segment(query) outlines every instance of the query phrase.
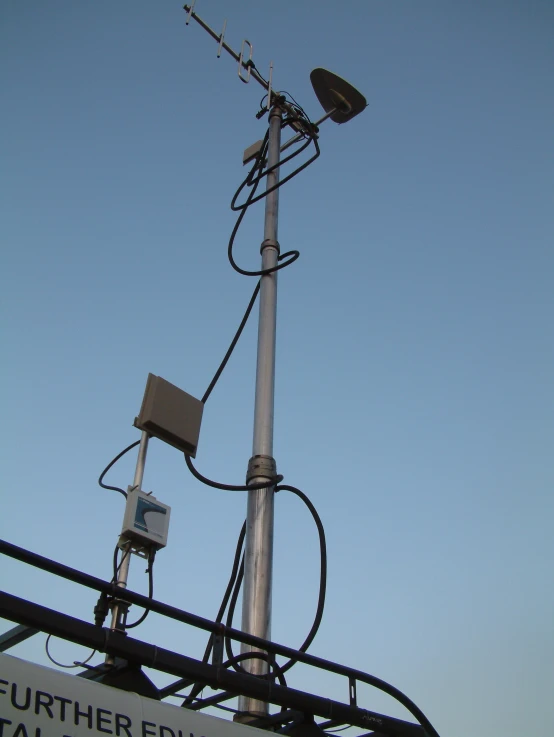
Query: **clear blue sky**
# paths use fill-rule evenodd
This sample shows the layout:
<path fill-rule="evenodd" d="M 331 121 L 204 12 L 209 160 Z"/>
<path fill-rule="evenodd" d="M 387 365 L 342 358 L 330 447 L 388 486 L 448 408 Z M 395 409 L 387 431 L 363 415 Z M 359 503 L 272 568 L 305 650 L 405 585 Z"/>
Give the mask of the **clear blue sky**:
<path fill-rule="evenodd" d="M 322 114 L 309 82 L 310 69 L 321 65 L 347 78 L 367 96 L 368 110 L 347 125 L 321 127 L 322 158 L 281 191 L 280 241 L 284 249 L 300 248 L 302 258 L 279 277 L 275 453 L 280 473 L 310 496 L 325 523 L 329 550 L 328 598 L 324 620 L 311 652 L 381 676 L 406 692 L 428 715 L 443 737 L 509 737 L 554 733 L 554 633 L 552 447 L 554 436 L 553 243 L 554 141 L 554 5 L 549 0 L 276 2 L 198 0 L 197 12 L 218 31 L 228 16 L 227 42 L 235 48 L 247 37 L 262 73 L 273 59 L 275 86 L 291 93 L 314 120 Z M 230 270 L 225 248 L 234 220 L 228 202 L 243 176 L 242 151 L 265 133 L 266 120 L 255 120 L 262 88 L 240 83 L 231 57 L 216 58 L 216 43 L 194 23 L 187 27 L 180 2 L 4 0 L 0 14 L 0 74 L 2 94 L 2 256 L 3 348 L 2 537 L 106 579 L 123 517 L 123 498 L 97 488 L 96 477 L 110 459 L 139 435 L 133 427 L 148 372 L 158 374 L 200 398 L 235 331 L 254 284 Z M 179 452 L 152 441 L 144 486 L 173 507 L 169 546 L 156 558 L 155 595 L 164 601 L 213 619 L 223 593 L 246 504 L 245 496 L 207 489 L 190 477 Z M 206 476 L 241 484 L 251 452 L 256 328 L 253 319 L 205 410 L 196 465 Z M 311 623 L 317 596 L 317 536 L 308 513 L 285 492 L 276 498 L 274 640 L 299 646 Z M 1 561 L 7 590 L 90 620 L 95 595 L 9 561 Z M 152 615 L 136 634 L 195 657 L 203 652 L 204 638 Z M 258 268 L 263 206 L 250 213 L 237 242 L 237 258 L 247 267 Z M 347 700 L 337 681 L 292 671 L 291 685 Z M 363 706 L 407 718 L 388 698 L 362 690 Z M 45 663 L 41 634 L 12 652 Z M 135 458 L 127 458 L 108 477 L 119 486 L 131 483 Z M 87 656 L 82 649 L 55 641 L 52 652 L 69 661 Z M 133 560 L 131 586 L 146 592 L 143 561 Z"/>

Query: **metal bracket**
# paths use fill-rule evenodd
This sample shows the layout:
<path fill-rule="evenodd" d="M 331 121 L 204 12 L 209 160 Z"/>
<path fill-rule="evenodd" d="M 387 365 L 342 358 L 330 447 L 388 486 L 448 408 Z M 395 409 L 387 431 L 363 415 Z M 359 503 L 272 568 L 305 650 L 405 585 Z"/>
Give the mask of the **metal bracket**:
<path fill-rule="evenodd" d="M 349 677 L 349 692 L 350 706 L 356 707 L 357 705 L 356 680 L 354 677 Z"/>
<path fill-rule="evenodd" d="M 17 626 L 5 632 L 0 635 L 0 652 L 3 652 L 33 636 L 40 630 L 22 625 L 17 625 Z"/>
<path fill-rule="evenodd" d="M 213 635 L 213 643 L 212 664 L 216 666 L 220 666 L 223 662 L 224 646 L 224 641 L 223 626 L 221 630 Z"/>

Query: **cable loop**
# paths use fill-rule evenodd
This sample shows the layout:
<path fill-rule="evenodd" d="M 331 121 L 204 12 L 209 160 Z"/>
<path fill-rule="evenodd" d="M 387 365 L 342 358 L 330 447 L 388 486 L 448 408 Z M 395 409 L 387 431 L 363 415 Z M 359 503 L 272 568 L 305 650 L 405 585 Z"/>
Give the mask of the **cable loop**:
<path fill-rule="evenodd" d="M 282 481 L 284 477 L 280 473 L 272 479 L 268 478 L 267 482 L 263 482 L 249 485 L 231 485 L 213 481 L 202 475 L 194 466 L 189 456 L 185 454 L 185 459 L 187 466 L 191 472 L 198 480 L 207 485 L 219 489 L 229 491 L 246 491 L 264 489 L 274 486 Z"/>
<path fill-rule="evenodd" d="M 59 667 L 66 669 L 71 669 L 79 667 L 86 665 L 93 657 L 97 653 L 95 648 L 85 661 L 74 661 L 73 664 L 64 664 L 54 659 L 51 654 L 49 650 L 49 643 L 53 635 L 49 634 L 46 639 L 45 644 L 45 648 L 46 654 L 50 661 Z"/>

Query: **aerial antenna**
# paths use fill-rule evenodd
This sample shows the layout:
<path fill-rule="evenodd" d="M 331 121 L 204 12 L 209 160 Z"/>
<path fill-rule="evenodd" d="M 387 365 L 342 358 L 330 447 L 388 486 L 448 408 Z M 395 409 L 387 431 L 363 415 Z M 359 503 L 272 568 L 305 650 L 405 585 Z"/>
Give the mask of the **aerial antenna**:
<path fill-rule="evenodd" d="M 268 486 L 248 490 L 246 529 L 242 631 L 270 640 L 273 548 L 274 488 L 277 473 L 276 462 L 273 456 L 273 426 L 276 328 L 277 268 L 280 250 L 278 239 L 279 170 L 281 152 L 307 135 L 306 125 L 310 126 L 310 136 L 317 136 L 318 125 L 328 119 L 341 124 L 349 121 L 366 107 L 365 97 L 345 80 L 324 69 L 315 69 L 311 75 L 312 86 L 326 114 L 316 124 L 298 121 L 297 134 L 281 145 L 281 131 L 285 112 L 298 120 L 298 110 L 272 89 L 273 65 L 271 61 L 268 82 L 261 76 L 253 60 L 253 46 L 247 39 L 243 40 L 240 53 L 235 52 L 224 40 L 226 20 L 220 35 L 194 12 L 195 1 L 184 6 L 187 16 L 187 26 L 192 18 L 218 43 L 218 58 L 223 48 L 238 64 L 238 76 L 244 84 L 253 79 L 266 90 L 269 119 L 264 234 L 261 250 L 262 259 L 260 283 L 256 381 L 252 456 L 248 464 L 246 485 L 261 486 L 265 481 Z M 268 705 L 251 697 L 240 696 L 239 709 L 245 715 L 264 716 L 268 711 Z M 269 665 L 264 658 L 246 659 L 242 664 L 252 675 L 265 676 Z M 246 149 L 244 163 L 256 157 L 262 145 L 260 141 Z M 256 650 L 251 646 L 243 645 L 242 654 Z"/>

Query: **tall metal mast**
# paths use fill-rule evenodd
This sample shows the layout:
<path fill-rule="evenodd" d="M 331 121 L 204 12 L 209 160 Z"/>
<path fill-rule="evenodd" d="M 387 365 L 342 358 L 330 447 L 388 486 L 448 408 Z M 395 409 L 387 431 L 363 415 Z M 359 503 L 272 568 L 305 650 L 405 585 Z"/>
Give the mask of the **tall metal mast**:
<path fill-rule="evenodd" d="M 268 482 L 269 486 L 248 490 L 242 623 L 242 631 L 266 639 L 270 639 L 273 554 L 274 486 L 277 473 L 273 450 L 274 399 L 277 296 L 277 271 L 260 276 L 260 296 L 253 440 L 253 455 L 248 464 L 247 485 L 258 485 Z M 195 13 L 193 0 L 185 9 L 188 23 L 192 17 L 218 44 L 218 57 L 224 48 L 238 63 L 238 76 L 244 82 L 248 82 L 251 76 L 266 90 L 269 121 L 264 237 L 261 247 L 262 264 L 261 271 L 266 272 L 277 267 L 279 255 L 278 233 L 279 175 L 280 152 L 303 137 L 302 132 L 281 146 L 281 130 L 284 111 L 295 113 L 282 97 L 272 94 L 272 63 L 267 83 L 259 73 L 252 60 L 252 44 L 244 39 L 239 55 L 224 42 L 226 20 L 221 34 L 217 34 Z M 316 68 L 311 75 L 312 85 L 326 113 L 313 127 L 317 131 L 317 125 L 328 118 L 338 123 L 346 122 L 366 107 L 365 98 L 345 81 L 326 70 Z M 240 696 L 238 710 L 244 714 L 265 715 L 268 711 L 268 704 L 252 698 Z M 269 662 L 263 657 L 245 659 L 242 665 L 251 674 L 262 676 L 268 672 Z M 252 652 L 255 648 L 243 645 L 242 654 Z M 255 145 L 248 149 L 250 157 L 255 156 Z M 249 54 L 248 60 L 243 56 L 246 48 Z"/>
<path fill-rule="evenodd" d="M 274 487 L 249 490 L 247 509 L 242 622 L 242 631 L 270 640 L 273 548 Z M 253 443 L 253 455 L 248 466 L 247 483 L 261 483 L 268 478 L 276 478 L 276 466 L 273 456 L 274 399 L 277 295 L 277 272 L 261 275 Z M 279 248 L 277 239 L 279 190 L 274 188 L 265 198 L 264 239 L 261 246 L 262 270 L 274 268 L 278 264 Z M 278 185 L 282 114 L 282 109 L 278 102 L 271 107 L 269 118 L 268 164 L 267 191 Z M 266 713 L 267 705 L 242 696 L 238 705 L 241 711 L 252 713 Z M 267 662 L 259 658 L 249 661 L 248 671 L 260 675 L 267 672 Z M 242 652 L 248 652 L 252 649 L 243 645 Z"/>

